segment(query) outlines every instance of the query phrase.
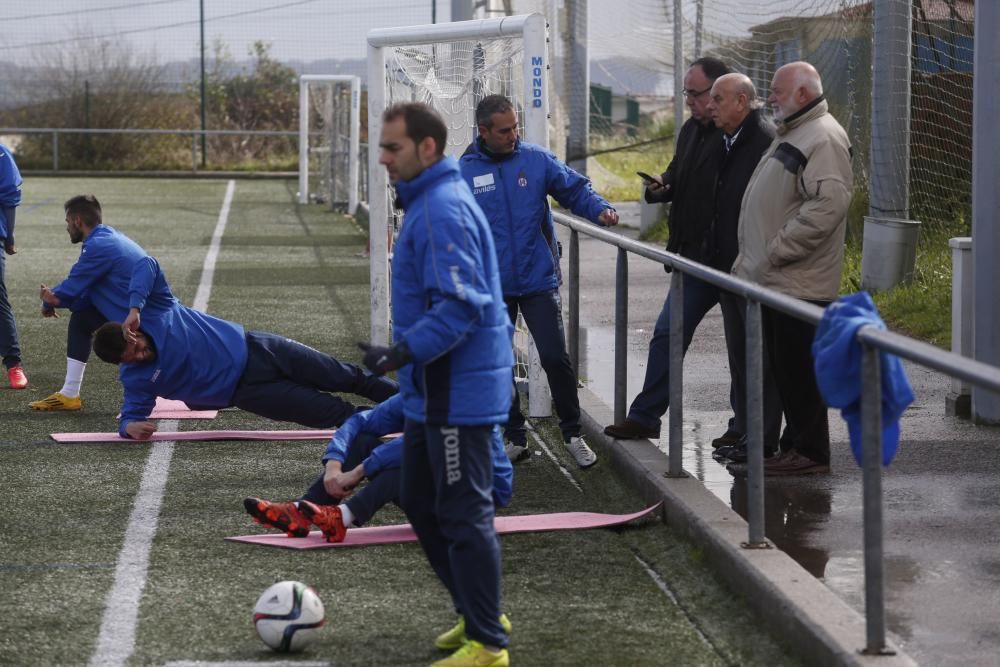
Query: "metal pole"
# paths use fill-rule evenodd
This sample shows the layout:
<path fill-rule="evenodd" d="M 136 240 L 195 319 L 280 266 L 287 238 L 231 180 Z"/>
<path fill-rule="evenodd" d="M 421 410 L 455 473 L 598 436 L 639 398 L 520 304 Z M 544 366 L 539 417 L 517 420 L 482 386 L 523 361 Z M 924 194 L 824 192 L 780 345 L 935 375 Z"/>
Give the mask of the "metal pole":
<path fill-rule="evenodd" d="M 882 438 L 881 419 L 881 373 L 879 349 L 863 344 L 861 413 L 862 423 L 863 510 L 864 540 L 866 637 L 866 646 L 863 652 L 867 654 L 886 654 L 885 639 L 884 565 L 883 558 L 883 511 L 881 481 Z"/>
<path fill-rule="evenodd" d="M 370 283 L 371 304 L 370 319 L 370 333 L 372 342 L 379 345 L 390 343 L 389 238 L 392 232 L 392 222 L 389 218 L 388 179 L 386 171 L 378 161 L 381 126 L 381 113 L 384 108 L 387 95 L 385 80 L 385 60 L 384 49 L 368 44 L 368 107 L 369 153 L 368 167 L 369 203 Z"/>
<path fill-rule="evenodd" d="M 569 130 L 566 141 L 567 161 L 570 167 L 583 175 L 587 173 L 586 158 L 589 148 L 590 79 L 589 72 L 588 29 L 588 0 L 566 0 L 567 19 L 566 68 L 565 80 L 569 89 Z"/>
<path fill-rule="evenodd" d="M 206 78 L 205 55 L 205 27 L 204 0 L 199 0 L 200 20 L 200 69 L 201 73 L 200 92 L 200 115 L 202 135 L 201 136 L 201 153 L 202 167 L 206 167 L 207 155 L 207 148 L 205 130 L 207 129 L 206 118 Z"/>
<path fill-rule="evenodd" d="M 59 171 L 59 135 L 58 131 L 53 131 L 52 135 L 53 139 L 53 171 Z"/>
<path fill-rule="evenodd" d="M 996 287 L 1000 282 L 1000 264 L 995 260 L 1000 253 L 1000 231 L 995 215 L 1000 208 L 1000 162 L 996 149 L 1000 142 L 1000 40 L 987 38 L 1000 33 L 1000 3 L 980 1 L 975 6 L 975 34 L 986 38 L 976 40 L 974 59 L 973 131 L 973 227 L 974 312 L 973 341 L 974 359 L 984 363 L 1000 367 L 1000 309 L 996 301 Z M 1000 423 L 1000 394 L 973 386 L 972 391 L 972 418 L 980 423 Z"/>
<path fill-rule="evenodd" d="M 569 285 L 568 326 L 568 350 L 575 377 L 579 375 L 579 332 L 580 282 L 579 263 L 580 259 L 579 242 L 579 233 L 575 230 L 570 230 L 568 278 Z"/>
<path fill-rule="evenodd" d="M 626 417 L 627 385 L 627 363 L 628 289 L 628 254 L 626 250 L 618 247 L 616 266 L 615 301 L 615 352 L 614 375 L 614 423 L 618 424 L 623 423 Z"/>
<path fill-rule="evenodd" d="M 474 17 L 474 4 L 473 0 L 451 0 L 451 22 L 472 20 Z"/>
<path fill-rule="evenodd" d="M 437 24 L 437 0 L 431 0 L 431 20 L 432 24 Z"/>
<path fill-rule="evenodd" d="M 694 48 L 694 58 L 696 59 L 701 56 L 703 36 L 704 26 L 704 0 L 697 0 L 696 5 L 695 41 Z"/>
<path fill-rule="evenodd" d="M 198 132 L 191 132 L 192 142 L 191 147 L 192 167 L 192 171 L 197 173 L 197 156 Z"/>
<path fill-rule="evenodd" d="M 669 380 L 669 444 L 668 449 L 669 467 L 667 475 L 673 477 L 686 477 L 682 467 L 683 449 L 683 315 L 684 302 L 683 285 L 687 277 L 675 268 L 671 275 L 669 315 L 670 319 L 670 330 L 669 357 L 670 361 Z"/>
<path fill-rule="evenodd" d="M 674 0 L 673 9 L 673 37 L 674 41 L 673 50 L 674 72 L 674 101 L 675 141 L 679 136 L 681 127 L 684 121 L 684 107 L 683 82 L 685 70 L 683 48 L 683 28 L 682 23 L 683 19 L 682 0 Z"/>
<path fill-rule="evenodd" d="M 759 548 L 768 547 L 765 536 L 765 514 L 763 452 L 763 340 L 761 320 L 761 304 L 747 299 L 746 310 L 746 384 L 747 406 L 748 468 L 747 501 L 749 530 L 747 542 L 743 544 L 744 548 Z"/>
<path fill-rule="evenodd" d="M 879 217 L 909 219 L 910 119 L 910 100 L 912 0 L 873 0 L 874 26 L 872 88 L 872 114 L 870 172 L 870 215 Z"/>

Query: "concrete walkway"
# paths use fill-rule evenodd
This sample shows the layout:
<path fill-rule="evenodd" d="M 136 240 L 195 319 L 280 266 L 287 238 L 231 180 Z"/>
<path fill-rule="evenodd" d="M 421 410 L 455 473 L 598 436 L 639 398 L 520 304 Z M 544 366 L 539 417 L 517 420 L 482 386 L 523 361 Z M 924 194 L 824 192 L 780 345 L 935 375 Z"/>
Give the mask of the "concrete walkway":
<path fill-rule="evenodd" d="M 918 398 L 903 419 L 900 454 L 884 475 L 888 625 L 896 644 L 919 663 L 939 665 L 997 665 L 1000 638 L 1000 429 L 976 426 L 943 414 L 949 379 L 911 364 L 906 368 Z M 830 476 L 769 481 L 766 486 L 767 537 L 856 611 L 864 613 L 864 596 L 860 469 L 851 457 L 845 425 L 837 411 L 830 411 L 833 472 Z M 684 468 L 731 508 L 744 515 L 745 488 L 711 457 L 711 440 L 724 432 L 728 415 L 728 366 L 720 311 L 711 311 L 697 332 L 685 362 Z M 581 236 L 581 379 L 597 399 L 593 429 L 610 419 L 613 402 L 613 340 L 615 249 Z M 628 389 L 630 401 L 642 386 L 648 341 L 670 283 L 660 264 L 632 256 L 629 263 L 630 304 Z M 636 214 L 628 205 L 618 206 L 626 221 Z M 665 453 L 667 428 L 657 446 Z M 560 235 L 567 248 L 568 231 L 560 227 Z M 865 644 L 862 629 L 855 648 Z M 635 229 L 621 229 L 634 239 Z"/>

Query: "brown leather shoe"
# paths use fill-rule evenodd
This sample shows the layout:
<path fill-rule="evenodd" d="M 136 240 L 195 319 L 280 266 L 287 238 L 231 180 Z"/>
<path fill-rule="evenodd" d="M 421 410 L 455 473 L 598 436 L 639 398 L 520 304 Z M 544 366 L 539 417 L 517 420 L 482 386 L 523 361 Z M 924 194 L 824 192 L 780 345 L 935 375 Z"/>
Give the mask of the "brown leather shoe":
<path fill-rule="evenodd" d="M 659 429 L 654 429 L 646 427 L 633 420 L 627 419 L 621 424 L 616 424 L 605 427 L 604 433 L 609 436 L 618 439 L 632 440 L 633 439 L 657 439 L 661 436 Z"/>
<path fill-rule="evenodd" d="M 781 456 L 767 460 L 764 464 L 764 472 L 766 477 L 817 474 L 830 474 L 830 468 L 829 463 L 819 463 L 792 450 Z"/>

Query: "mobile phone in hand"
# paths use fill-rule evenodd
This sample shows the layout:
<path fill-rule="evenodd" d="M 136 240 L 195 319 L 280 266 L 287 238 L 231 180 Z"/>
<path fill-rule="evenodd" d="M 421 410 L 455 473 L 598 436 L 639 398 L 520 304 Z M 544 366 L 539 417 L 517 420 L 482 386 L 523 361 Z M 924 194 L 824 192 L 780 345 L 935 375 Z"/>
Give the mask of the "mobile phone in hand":
<path fill-rule="evenodd" d="M 651 175 L 641 171 L 637 171 L 636 174 L 643 180 L 644 184 L 648 186 L 653 184 L 660 185 L 659 181 Z"/>

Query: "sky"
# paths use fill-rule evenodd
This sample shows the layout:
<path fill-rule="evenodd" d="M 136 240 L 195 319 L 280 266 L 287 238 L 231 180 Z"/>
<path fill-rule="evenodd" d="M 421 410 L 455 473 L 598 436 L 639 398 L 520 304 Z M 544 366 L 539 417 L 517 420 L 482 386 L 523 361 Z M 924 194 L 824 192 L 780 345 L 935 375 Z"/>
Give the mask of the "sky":
<path fill-rule="evenodd" d="M 206 42 L 223 41 L 237 60 L 243 57 L 254 40 L 262 39 L 272 43 L 272 54 L 283 60 L 365 58 L 365 35 L 371 28 L 430 23 L 435 1 L 439 23 L 450 20 L 450 0 L 204 0 Z M 194 58 L 199 55 L 199 0 L 34 0 L 4 12 L 4 29 L 0 39 L 0 59 L 29 65 L 39 52 L 56 49 L 74 49 L 96 38 L 130 43 L 143 52 L 154 53 L 161 62 Z M 592 58 L 648 55 L 656 61 L 670 57 L 673 33 L 666 15 L 673 7 L 673 0 L 589 0 L 590 45 Z M 711 29 L 738 35 L 747 27 L 778 15 L 838 7 L 842 0 L 704 0 L 706 25 Z M 515 11 L 564 5 L 564 0 L 515 0 Z M 685 23 L 693 23 L 695 0 L 685 0 Z"/>

